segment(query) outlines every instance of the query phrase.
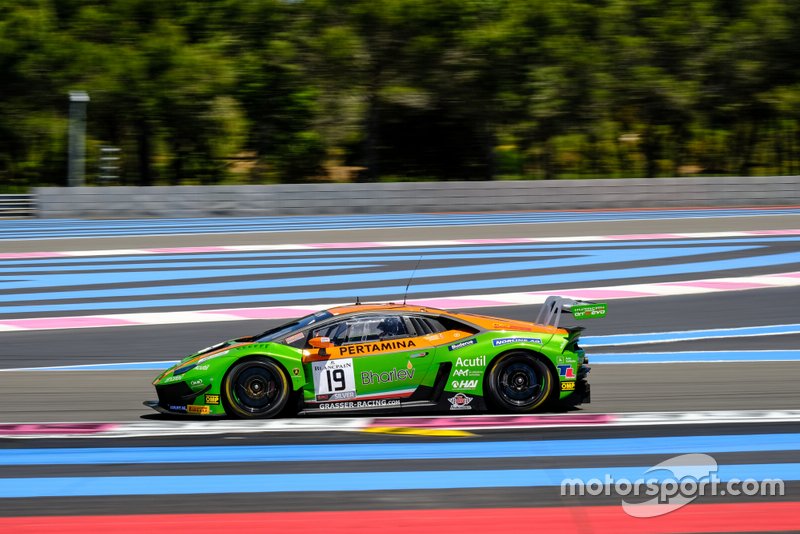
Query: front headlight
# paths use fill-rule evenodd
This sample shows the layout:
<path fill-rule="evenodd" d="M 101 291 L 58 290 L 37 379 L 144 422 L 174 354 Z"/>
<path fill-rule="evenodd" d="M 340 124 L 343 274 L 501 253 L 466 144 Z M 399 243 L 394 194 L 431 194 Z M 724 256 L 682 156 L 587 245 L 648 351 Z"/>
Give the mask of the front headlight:
<path fill-rule="evenodd" d="M 178 368 L 173 371 L 173 376 L 175 376 L 183 374 L 188 371 L 195 368 L 197 365 L 197 363 L 193 363 L 188 365 L 186 365 Z"/>

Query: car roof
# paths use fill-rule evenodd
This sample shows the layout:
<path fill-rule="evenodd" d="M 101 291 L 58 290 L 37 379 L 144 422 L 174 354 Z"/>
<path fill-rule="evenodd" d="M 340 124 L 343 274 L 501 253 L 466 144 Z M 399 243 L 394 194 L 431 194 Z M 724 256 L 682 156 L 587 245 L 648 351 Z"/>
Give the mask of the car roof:
<path fill-rule="evenodd" d="M 328 310 L 332 314 L 337 316 L 342 315 L 367 312 L 381 312 L 390 311 L 420 313 L 433 313 L 450 314 L 449 312 L 435 308 L 412 305 L 391 303 L 368 303 L 366 304 L 359 304 L 339 306 Z"/>
<path fill-rule="evenodd" d="M 381 312 L 416 313 L 447 316 L 473 324 L 487 330 L 513 330 L 534 331 L 543 333 L 568 334 L 565 329 L 523 321 L 478 314 L 453 312 L 431 307 L 407 304 L 387 303 L 365 303 L 334 307 L 327 310 L 335 316 L 341 316 L 360 313 Z"/>

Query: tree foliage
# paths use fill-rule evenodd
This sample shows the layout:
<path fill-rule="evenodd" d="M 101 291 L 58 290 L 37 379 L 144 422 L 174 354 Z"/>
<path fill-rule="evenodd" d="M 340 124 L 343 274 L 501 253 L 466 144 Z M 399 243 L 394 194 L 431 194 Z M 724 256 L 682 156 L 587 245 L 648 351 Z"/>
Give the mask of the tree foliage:
<path fill-rule="evenodd" d="M 121 148 L 120 184 L 168 184 L 328 180 L 542 178 L 656 176 L 690 174 L 797 174 L 800 158 L 800 3 L 785 0 L 214 0 L 5 0 L 0 6 L 0 180 L 4 189 L 65 182 L 69 90 L 89 92 L 87 178 L 97 184 L 100 146 Z"/>

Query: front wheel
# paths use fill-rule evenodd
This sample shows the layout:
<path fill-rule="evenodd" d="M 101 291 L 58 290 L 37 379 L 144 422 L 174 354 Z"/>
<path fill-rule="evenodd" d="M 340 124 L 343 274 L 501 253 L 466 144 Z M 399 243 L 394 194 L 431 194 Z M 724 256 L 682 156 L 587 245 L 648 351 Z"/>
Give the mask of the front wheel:
<path fill-rule="evenodd" d="M 280 413 L 286 405 L 290 395 L 289 379 L 283 368 L 273 361 L 266 358 L 257 358 L 235 364 L 228 373 L 223 382 L 223 400 L 228 414 L 244 418 L 268 418 L 273 417 Z"/>
<path fill-rule="evenodd" d="M 511 352 L 500 357 L 492 367 L 487 379 L 487 399 L 491 406 L 502 411 L 513 412 L 531 412 L 542 406 L 551 396 L 556 382 L 550 369 L 542 360 L 530 354 L 523 352 Z"/>

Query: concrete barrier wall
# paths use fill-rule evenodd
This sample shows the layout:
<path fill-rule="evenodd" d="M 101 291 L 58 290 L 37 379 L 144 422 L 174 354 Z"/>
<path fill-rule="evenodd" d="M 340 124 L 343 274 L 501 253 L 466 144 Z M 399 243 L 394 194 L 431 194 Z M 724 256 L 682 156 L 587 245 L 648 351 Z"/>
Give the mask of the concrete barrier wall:
<path fill-rule="evenodd" d="M 529 181 L 431 182 L 263 185 L 243 186 L 183 186 L 40 188 L 35 189 L 39 217 L 97 218 L 249 216 L 467 211 L 667 207 L 800 205 L 800 176 L 777 177 L 734 177 Z"/>

